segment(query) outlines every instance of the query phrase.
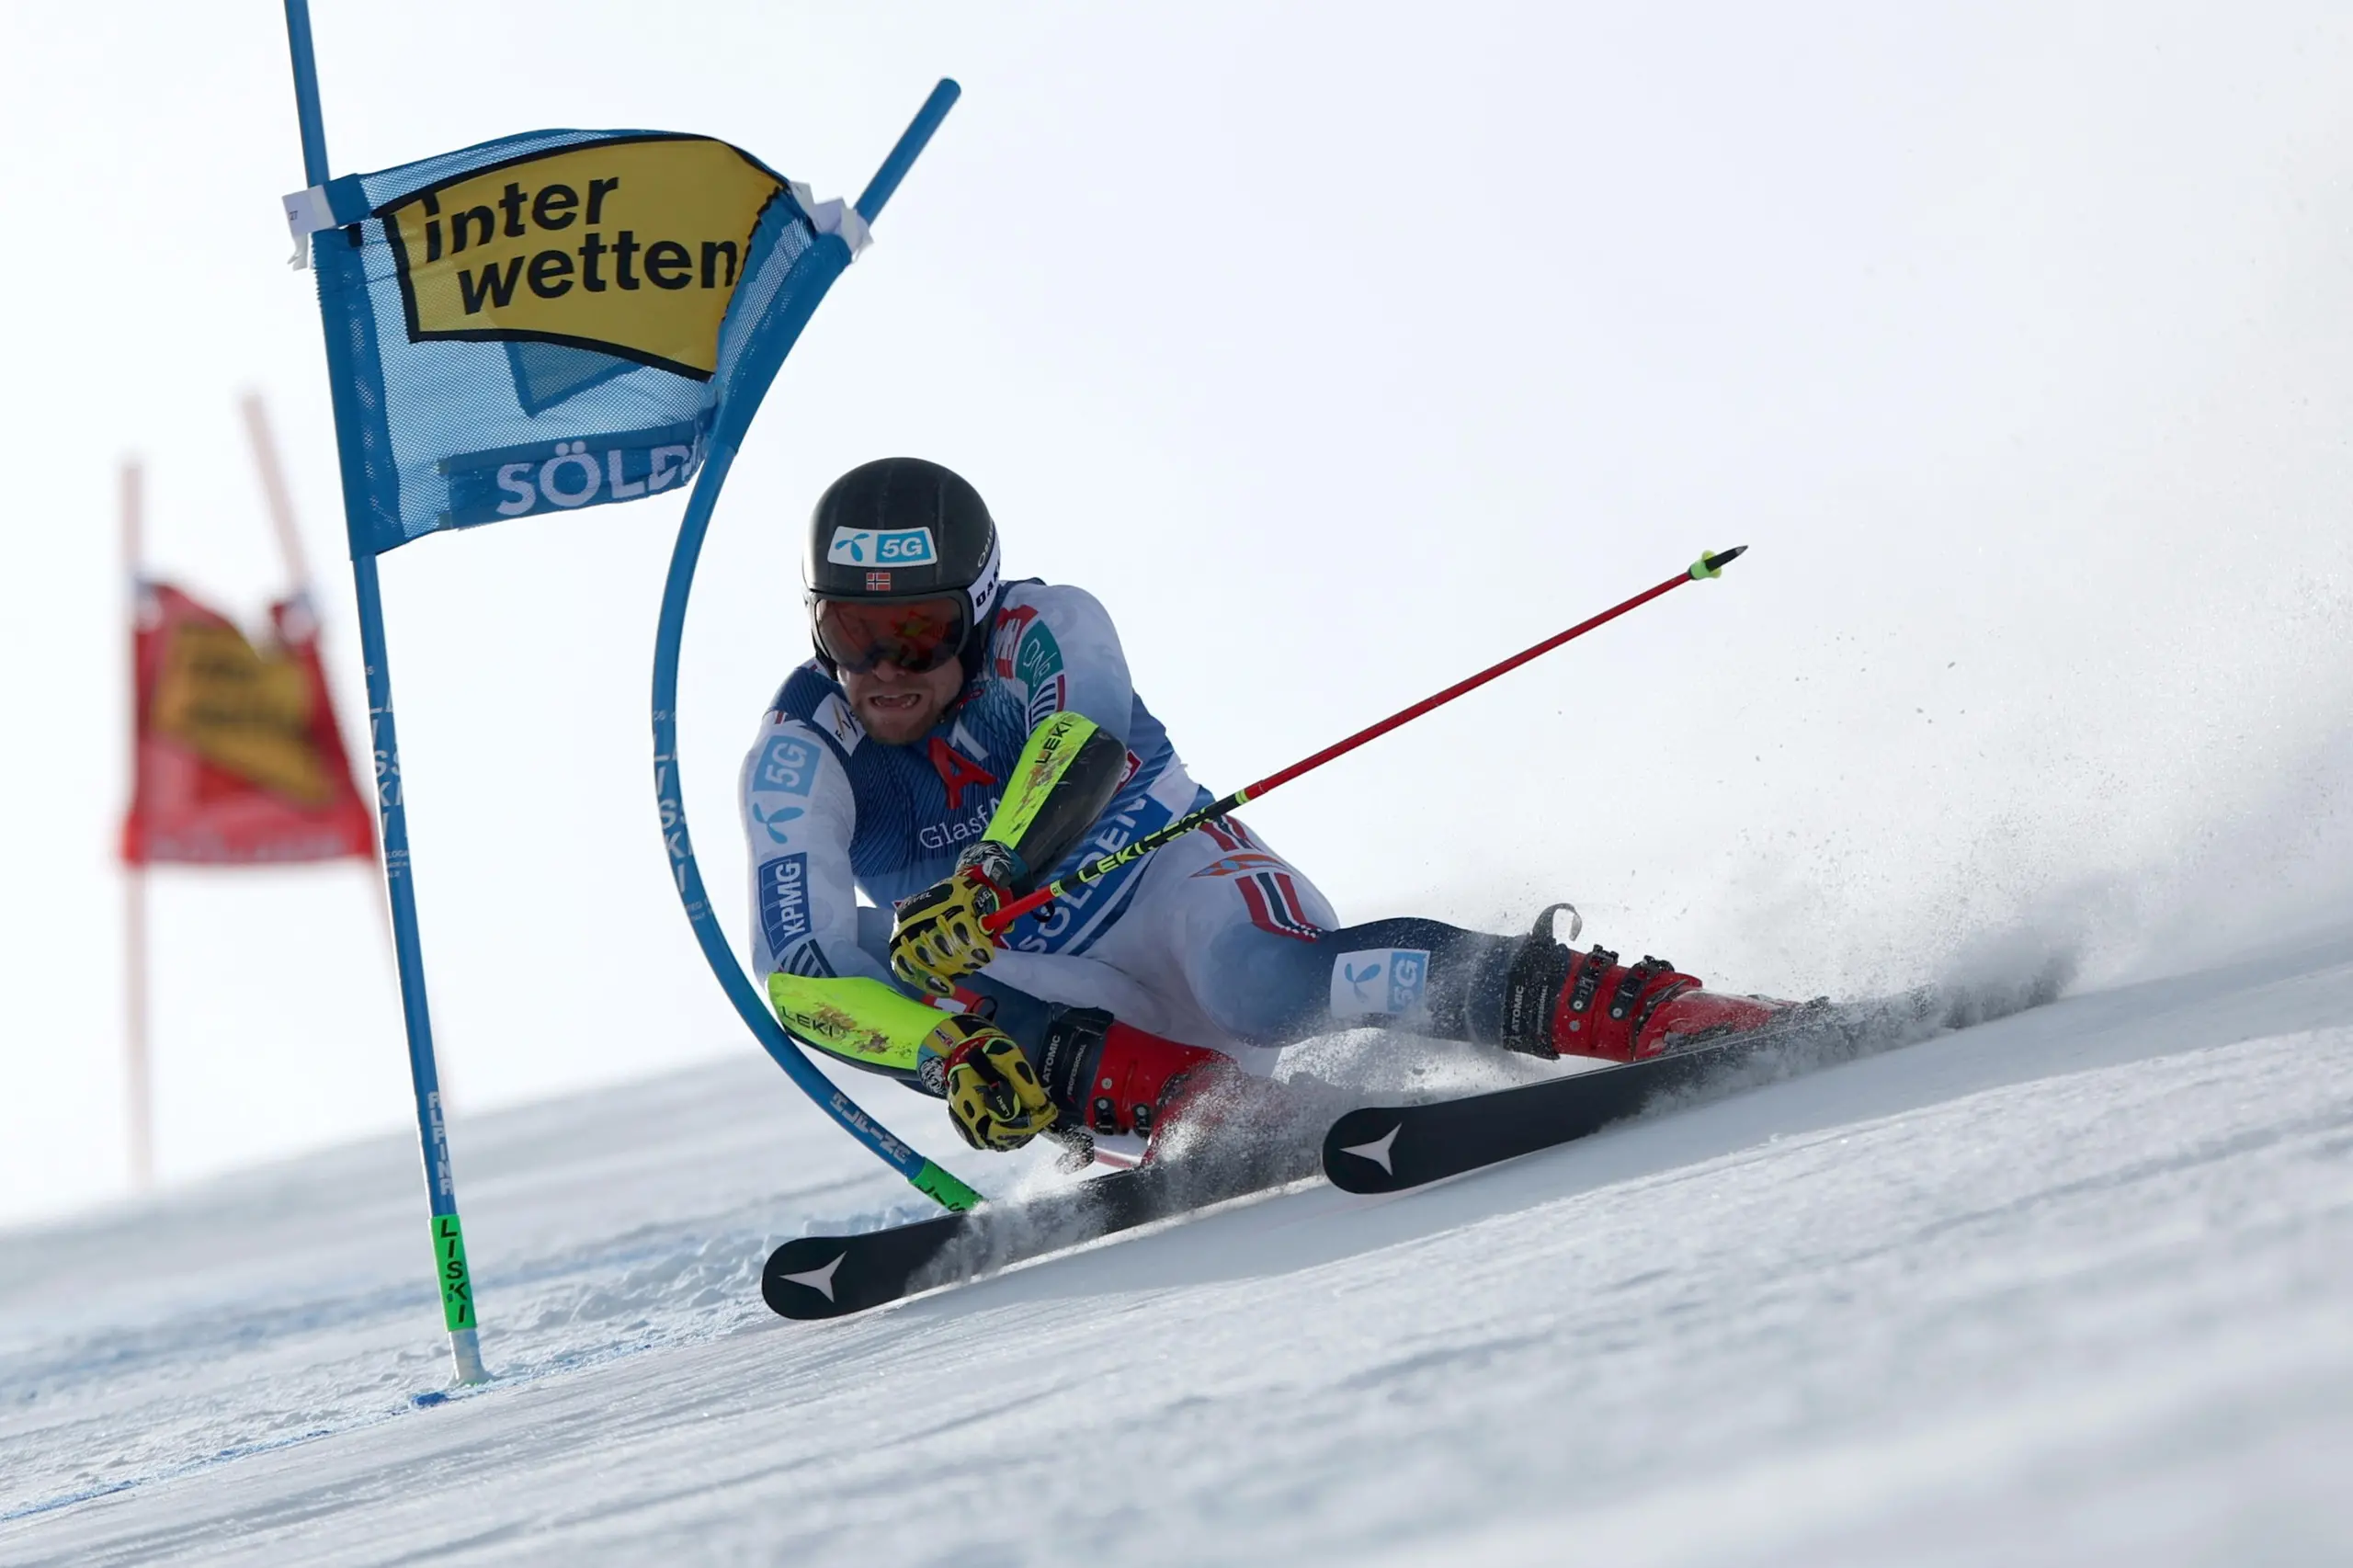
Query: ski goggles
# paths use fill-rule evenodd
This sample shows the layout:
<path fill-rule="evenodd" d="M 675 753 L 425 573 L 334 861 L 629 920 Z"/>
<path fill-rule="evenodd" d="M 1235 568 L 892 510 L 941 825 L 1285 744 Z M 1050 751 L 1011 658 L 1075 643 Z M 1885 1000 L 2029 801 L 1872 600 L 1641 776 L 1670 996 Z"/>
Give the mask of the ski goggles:
<path fill-rule="evenodd" d="M 972 626 L 972 608 L 965 591 L 955 591 L 940 596 L 899 600 L 812 598 L 812 626 L 816 647 L 842 671 L 864 674 L 887 662 L 910 674 L 925 674 L 959 657 Z"/>

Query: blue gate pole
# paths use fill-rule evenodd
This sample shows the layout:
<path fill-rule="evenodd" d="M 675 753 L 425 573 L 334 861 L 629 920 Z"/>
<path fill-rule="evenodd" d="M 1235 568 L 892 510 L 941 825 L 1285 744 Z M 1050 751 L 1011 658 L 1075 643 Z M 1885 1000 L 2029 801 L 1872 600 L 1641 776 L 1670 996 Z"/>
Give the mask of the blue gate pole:
<path fill-rule="evenodd" d="M 690 591 L 715 504 L 756 407 L 823 296 L 824 288 L 807 290 L 759 326 L 737 371 L 735 391 L 714 420 L 708 454 L 685 512 L 666 578 L 657 630 L 652 709 L 657 803 L 675 883 L 706 960 L 745 1024 L 775 1062 L 835 1122 L 922 1191 L 950 1210 L 969 1210 L 983 1200 L 979 1192 L 900 1140 L 837 1088 L 810 1062 L 745 973 L 717 921 L 693 853 L 677 762 L 676 715 L 680 648 Z M 961 92 L 954 80 L 938 83 L 856 204 L 862 220 L 876 218 Z M 840 235 L 828 233 L 816 244 L 831 249 L 832 277 L 850 263 L 852 254 Z"/>
<path fill-rule="evenodd" d="M 437 1275 L 458 1383 L 487 1381 L 479 1349 L 477 1322 L 440 1100 L 410 861 L 377 563 L 369 524 L 365 412 L 357 404 L 353 337 L 358 313 L 371 309 L 355 269 L 319 254 L 347 241 L 332 228 L 312 237 L 318 282 L 366 678 L 384 865 L 431 1224 Z M 307 182 L 317 187 L 330 179 L 307 0 L 284 0 Z"/>

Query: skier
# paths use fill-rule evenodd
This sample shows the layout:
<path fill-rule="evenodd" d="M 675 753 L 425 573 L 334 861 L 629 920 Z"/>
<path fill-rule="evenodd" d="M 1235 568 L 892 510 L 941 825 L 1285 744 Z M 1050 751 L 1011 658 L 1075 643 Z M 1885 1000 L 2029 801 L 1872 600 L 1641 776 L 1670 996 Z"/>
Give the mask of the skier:
<path fill-rule="evenodd" d="M 1768 1021 L 1783 1004 L 1711 992 L 1665 960 L 1570 949 L 1554 935 L 1555 904 L 1516 938 L 1409 917 L 1344 926 L 1312 881 L 1231 815 L 1072 892 L 994 939 L 982 922 L 1007 902 L 1210 802 L 1133 687 L 1118 637 L 1101 604 L 1078 587 L 1000 579 L 998 530 L 975 488 L 937 463 L 896 457 L 854 468 L 824 492 L 812 517 L 803 572 L 815 655 L 785 680 L 744 764 L 740 797 L 753 865 L 754 948 L 772 996 L 820 994 L 814 1015 L 848 1040 L 881 1040 L 911 991 L 949 1010 L 914 1055 L 884 1068 L 946 1100 L 956 1129 L 972 1147 L 1009 1151 L 1049 1131 L 1154 1138 L 1207 1084 L 1268 1072 L 1281 1046 L 1338 1028 L 1385 1024 L 1531 1055 L 1632 1061 Z M 898 983 L 902 990 L 830 985 L 836 977 Z"/>

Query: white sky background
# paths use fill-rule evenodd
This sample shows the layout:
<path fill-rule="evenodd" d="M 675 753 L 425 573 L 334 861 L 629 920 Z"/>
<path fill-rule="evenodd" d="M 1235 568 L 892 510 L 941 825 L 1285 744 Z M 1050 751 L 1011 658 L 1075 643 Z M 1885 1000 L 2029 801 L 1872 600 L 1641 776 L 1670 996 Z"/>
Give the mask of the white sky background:
<path fill-rule="evenodd" d="M 1231 789 L 1667 574 L 1706 546 L 1755 546 L 1724 583 L 1690 587 L 1250 812 L 1356 918 L 1420 911 L 1499 926 L 1567 896 L 1620 951 L 1661 951 L 1723 984 L 1808 994 L 1921 975 L 1979 929 L 2097 916 L 2113 963 L 2185 963 L 2216 913 L 2259 923 L 2298 897 L 2344 903 L 2353 538 L 2353 15 L 2336 6 L 683 6 L 358 4 L 320 0 L 315 23 L 334 167 L 369 171 L 516 131 L 577 123 L 722 135 L 826 194 L 854 195 L 939 74 L 967 92 L 770 393 L 723 502 L 689 620 L 681 721 L 688 804 L 710 885 L 740 901 L 733 772 L 767 696 L 806 648 L 795 562 L 800 526 L 823 483 L 857 460 L 909 451 L 956 466 L 990 499 L 1014 574 L 1083 583 L 1110 605 L 1143 690 L 1201 781 Z M 122 1188 L 120 882 L 110 855 L 125 787 L 125 643 L 112 470 L 126 451 L 148 462 L 152 565 L 251 619 L 277 582 L 234 398 L 267 394 L 313 555 L 348 725 L 364 715 L 313 290 L 289 269 L 276 197 L 303 184 L 278 8 L 245 6 L 7 6 L 0 23 L 0 258 L 14 551 L 0 587 L 8 722 L 0 1218 L 86 1205 Z M 667 881 L 651 797 L 646 705 L 653 628 L 678 507 L 658 501 L 420 540 L 382 563 L 426 954 L 445 1071 L 462 1111 L 754 1048 L 703 969 Z M 409 1122 L 405 1064 L 375 893 L 351 868 L 153 879 L 160 1157 L 166 1180 Z M 939 1118 L 879 1085 L 869 1103 L 935 1145 Z"/>

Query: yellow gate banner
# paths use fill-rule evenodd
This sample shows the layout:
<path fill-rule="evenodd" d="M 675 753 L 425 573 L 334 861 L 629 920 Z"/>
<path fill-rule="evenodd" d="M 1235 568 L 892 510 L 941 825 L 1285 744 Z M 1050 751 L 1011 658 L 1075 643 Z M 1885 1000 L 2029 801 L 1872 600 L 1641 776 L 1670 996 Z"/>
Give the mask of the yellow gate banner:
<path fill-rule="evenodd" d="M 497 163 L 411 195 L 378 211 L 393 253 L 410 339 L 537 341 L 602 352 L 700 380 L 717 369 L 720 330 L 763 210 L 786 186 L 782 178 L 729 143 L 694 136 L 650 135 L 610 139 Z"/>
<path fill-rule="evenodd" d="M 249 782 L 302 805 L 319 806 L 333 795 L 313 731 L 314 695 L 306 670 L 280 649 L 265 656 L 233 626 L 189 622 L 177 625 L 166 642 L 148 719 L 153 734 L 178 741 L 198 756 Z"/>
<path fill-rule="evenodd" d="M 229 620 L 169 585 L 142 583 L 133 643 L 137 756 L 132 803 L 124 822 L 120 854 L 128 863 L 239 864 L 374 857 L 374 812 L 355 784 L 318 655 L 315 621 L 300 597 L 271 607 L 272 638 L 258 649 Z"/>

